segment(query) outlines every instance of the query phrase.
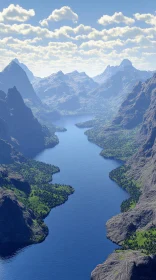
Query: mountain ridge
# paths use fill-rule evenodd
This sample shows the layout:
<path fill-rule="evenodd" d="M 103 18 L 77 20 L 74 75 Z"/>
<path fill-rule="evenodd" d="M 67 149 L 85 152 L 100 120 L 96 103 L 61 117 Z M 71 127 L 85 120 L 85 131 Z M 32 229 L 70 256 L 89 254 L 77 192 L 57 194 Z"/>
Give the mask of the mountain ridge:
<path fill-rule="evenodd" d="M 94 77 L 93 78 L 94 81 L 100 84 L 103 84 L 104 83 L 114 75 L 117 73 L 117 72 L 126 70 L 126 68 L 132 71 L 132 68 L 134 71 L 134 69 L 138 72 L 143 72 L 147 74 L 148 72 L 150 76 L 151 75 L 153 75 L 151 74 L 155 72 L 153 71 L 145 71 L 139 70 L 134 67 L 132 63 L 129 59 L 123 59 L 120 64 L 121 65 L 113 66 L 108 65 L 104 71 L 100 74 Z"/>
<path fill-rule="evenodd" d="M 8 66 L 7 65 L 1 73 L 0 71 L 0 90 L 7 92 L 9 88 L 16 86 L 17 90 L 18 89 L 27 105 L 30 107 L 33 106 L 42 107 L 42 103 L 39 98 L 36 94 L 25 72 L 15 61 L 11 61 Z"/>
<path fill-rule="evenodd" d="M 0 99 L 0 117 L 1 123 L 0 138 L 8 142 L 21 152 L 26 156 L 31 156 L 35 154 L 45 148 L 45 140 L 51 137 L 49 131 L 44 129 L 38 121 L 33 115 L 31 109 L 26 106 L 21 95 L 15 87 L 9 89 L 7 94 L 6 94 L 4 99 Z M 57 139 L 52 139 L 55 140 L 53 144 L 51 143 L 52 146 L 58 143 Z"/>
<path fill-rule="evenodd" d="M 156 275 L 155 260 L 156 249 L 154 243 L 156 223 L 156 209 L 155 211 L 156 192 L 155 188 L 156 184 L 156 80 L 155 82 L 156 74 L 152 78 L 143 83 L 140 82 L 128 96 L 122 105 L 118 115 L 122 114 L 122 119 L 116 118 L 121 122 L 114 122 L 112 129 L 116 129 L 120 132 L 125 128 L 131 132 L 136 127 L 140 127 L 137 139 L 139 142 L 139 146 L 136 152 L 126 161 L 125 165 L 115 170 L 110 173 L 110 178 L 120 185 L 125 189 L 130 192 L 131 196 L 129 200 L 125 201 L 122 205 L 126 205 L 129 207 L 120 214 L 111 218 L 106 224 L 107 230 L 107 237 L 115 243 L 122 247 L 108 257 L 104 264 L 98 266 L 92 273 L 92 280 L 102 279 L 105 280 L 118 280 L 143 279 L 154 280 Z M 135 114 L 138 114 L 139 108 L 142 109 L 140 118 L 136 122 Z M 139 197 L 133 201 L 134 195 L 139 189 Z M 127 117 L 127 115 L 135 118 L 133 125 L 127 125 L 132 123 L 131 118 Z M 143 243 L 139 243 L 138 237 L 146 239 Z"/>

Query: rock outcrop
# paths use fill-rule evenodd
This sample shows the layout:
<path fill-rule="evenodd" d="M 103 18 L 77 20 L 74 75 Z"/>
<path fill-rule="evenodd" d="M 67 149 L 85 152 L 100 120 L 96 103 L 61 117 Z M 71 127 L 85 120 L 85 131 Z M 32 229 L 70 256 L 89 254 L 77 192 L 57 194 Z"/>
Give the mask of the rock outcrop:
<path fill-rule="evenodd" d="M 104 264 L 98 265 L 94 271 L 93 271 L 91 276 L 91 280 L 155 280 L 156 278 L 156 258 L 151 256 L 146 256 L 143 254 L 137 251 L 122 251 L 120 252 L 116 252 L 109 256 L 109 257 Z"/>

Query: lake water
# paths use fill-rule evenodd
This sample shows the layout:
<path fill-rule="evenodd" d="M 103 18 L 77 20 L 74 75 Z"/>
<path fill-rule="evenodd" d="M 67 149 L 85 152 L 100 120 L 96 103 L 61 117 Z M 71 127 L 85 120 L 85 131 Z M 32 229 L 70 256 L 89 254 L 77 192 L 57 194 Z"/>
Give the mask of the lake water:
<path fill-rule="evenodd" d="M 91 272 L 98 264 L 104 262 L 107 256 L 117 247 L 106 238 L 106 229 L 105 225 L 108 219 L 114 215 L 120 212 L 120 203 L 129 196 L 124 191 L 109 179 L 109 172 L 113 169 L 118 167 L 119 163 L 113 160 L 106 160 L 99 155 L 101 149 L 95 145 L 89 142 L 84 134 L 85 129 L 80 129 L 75 126 L 76 123 L 90 119 L 89 117 L 67 117 L 61 120 L 56 124 L 67 128 L 67 132 L 57 134 L 61 143 L 54 148 L 45 150 L 36 157 L 37 160 L 53 164 L 60 167 L 61 172 L 53 176 L 53 183 L 62 183 L 74 186 L 75 192 L 64 205 L 58 207 L 52 210 L 50 214 L 45 221 L 50 230 L 49 235 L 43 243 L 25 248 L 12 258 L 7 260 L 0 260 L 0 280 L 89 280 Z"/>

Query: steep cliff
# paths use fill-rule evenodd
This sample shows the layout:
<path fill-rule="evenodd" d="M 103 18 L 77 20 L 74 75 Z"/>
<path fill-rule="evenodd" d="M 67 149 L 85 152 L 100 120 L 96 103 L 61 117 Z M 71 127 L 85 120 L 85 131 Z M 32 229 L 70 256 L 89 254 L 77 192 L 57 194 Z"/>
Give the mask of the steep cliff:
<path fill-rule="evenodd" d="M 9 88 L 16 86 L 17 89 L 21 94 L 25 102 L 26 102 L 29 107 L 42 107 L 42 103 L 38 97 L 37 96 L 24 70 L 13 60 L 1 73 L 0 71 L 0 90 L 7 92 Z"/>
<path fill-rule="evenodd" d="M 131 252 L 133 251 L 125 251 L 123 252 L 118 252 L 114 253 L 107 259 L 105 263 L 100 265 L 93 271 L 91 276 L 91 280 L 155 280 L 156 278 L 156 259 L 155 257 L 147 256 L 137 251 Z"/>
<path fill-rule="evenodd" d="M 53 146 L 58 143 L 57 138 L 53 135 L 39 123 L 37 119 L 33 115 L 31 109 L 26 106 L 18 90 L 14 86 L 14 88 L 9 89 L 5 96 L 3 92 L 3 99 L 0 99 L 0 138 L 6 141 L 16 148 L 20 152 L 21 152 L 26 156 L 32 156 L 46 147 L 47 141 L 49 146 Z"/>
<path fill-rule="evenodd" d="M 148 80 L 144 83 L 140 82 L 134 87 L 133 91 L 129 94 L 127 98 L 123 103 L 119 111 L 118 115 L 115 119 L 113 123 L 117 125 L 121 125 L 122 127 L 127 128 L 129 129 L 134 127 L 143 122 L 144 114 L 145 114 L 147 109 L 148 109 L 152 99 L 156 92 L 156 73 L 152 78 Z"/>
<path fill-rule="evenodd" d="M 149 257 L 144 255 L 156 254 L 155 240 L 156 224 L 156 77 L 154 74 L 154 77 L 144 83 L 139 83 L 123 104 L 120 110 L 119 115 L 115 120 L 114 123 L 120 125 L 121 128 L 126 127 L 130 130 L 140 124 L 141 128 L 138 137 L 140 146 L 138 150 L 126 163 L 126 165 L 124 177 L 121 177 L 121 168 L 119 168 L 114 172 L 112 172 L 111 178 L 122 185 L 126 182 L 132 181 L 131 188 L 136 182 L 136 190 L 139 190 L 140 196 L 137 202 L 131 204 L 126 201 L 125 205 L 130 206 L 124 212 L 110 219 L 107 223 L 107 236 L 114 242 L 122 246 L 123 251 L 117 252 L 110 256 L 108 260 L 104 264 L 97 267 L 92 275 L 92 279 L 102 279 L 106 280 L 111 279 L 121 279 L 125 280 L 136 279 L 156 279 L 155 256 Z M 134 252 L 134 250 L 139 250 L 138 252 Z M 135 193 L 135 189 L 131 190 Z M 130 249 L 133 251 L 126 251 Z"/>

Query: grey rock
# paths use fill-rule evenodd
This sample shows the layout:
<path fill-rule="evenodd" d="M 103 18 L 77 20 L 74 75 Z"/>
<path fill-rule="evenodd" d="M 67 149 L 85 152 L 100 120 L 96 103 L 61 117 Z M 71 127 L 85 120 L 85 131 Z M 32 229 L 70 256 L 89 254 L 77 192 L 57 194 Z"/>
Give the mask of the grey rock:
<path fill-rule="evenodd" d="M 9 88 L 11 88 L 15 86 L 17 89 L 21 94 L 24 100 L 30 108 L 31 107 L 41 107 L 43 106 L 42 103 L 39 98 L 36 94 L 25 72 L 21 67 L 21 66 L 14 61 L 13 61 L 1 72 L 0 73 L 0 90 L 4 91 L 5 93 L 7 92 Z"/>
<path fill-rule="evenodd" d="M 91 280 L 155 280 L 156 278 L 156 258 L 152 256 L 145 256 L 139 252 L 135 251 L 120 251 L 122 252 L 117 252 L 110 255 L 106 262 L 100 265 L 98 265 L 91 275 Z"/>

